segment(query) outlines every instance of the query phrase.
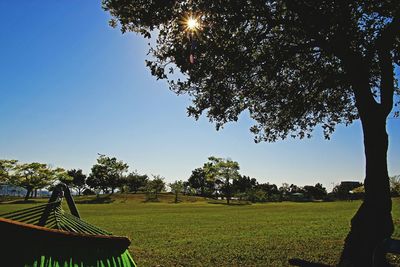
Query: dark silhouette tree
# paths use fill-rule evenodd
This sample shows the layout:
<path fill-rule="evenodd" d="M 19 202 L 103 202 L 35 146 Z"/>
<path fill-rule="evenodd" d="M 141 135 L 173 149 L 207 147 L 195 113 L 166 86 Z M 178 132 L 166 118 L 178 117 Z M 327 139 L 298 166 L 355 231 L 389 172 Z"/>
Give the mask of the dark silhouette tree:
<path fill-rule="evenodd" d="M 281 199 L 280 198 L 280 193 L 277 186 L 275 184 L 265 183 L 260 183 L 262 184 L 257 184 L 256 189 L 259 190 L 260 190 L 266 193 L 266 196 L 267 200 L 271 201 L 278 200 L 277 198 Z"/>
<path fill-rule="evenodd" d="M 128 187 L 130 192 L 132 192 L 136 194 L 138 190 L 144 190 L 149 179 L 147 175 L 141 175 L 135 172 L 131 172 L 133 173 L 129 173 L 124 179 L 124 182 L 127 187 Z"/>
<path fill-rule="evenodd" d="M 193 170 L 191 175 L 188 180 L 188 184 L 190 187 L 199 191 L 201 196 L 205 196 L 205 190 L 207 186 L 207 183 L 206 174 L 203 168 L 197 168 Z"/>
<path fill-rule="evenodd" d="M 290 193 L 290 187 L 288 183 L 283 183 L 281 187 L 279 187 L 279 190 L 278 188 L 281 198 L 281 200 L 288 200 Z"/>
<path fill-rule="evenodd" d="M 249 191 L 255 188 L 257 184 L 257 180 L 255 178 L 251 178 L 248 176 L 242 176 L 242 175 L 237 178 L 238 179 L 233 180 L 232 187 L 234 192 L 239 194 L 239 199 L 241 200 L 242 197 L 246 195 Z"/>
<path fill-rule="evenodd" d="M 359 182 L 341 182 L 341 184 L 337 185 L 333 188 L 333 192 L 336 198 L 344 200 L 347 199 L 351 199 L 351 195 L 350 191 L 351 191 L 356 188 L 362 186 L 363 184 Z"/>
<path fill-rule="evenodd" d="M 305 195 L 307 198 L 319 200 L 323 199 L 327 194 L 326 188 L 321 185 L 323 184 L 318 183 L 314 186 L 311 186 L 307 185 L 303 187 L 304 192 L 305 190 Z"/>
<path fill-rule="evenodd" d="M 84 174 L 83 173 L 81 169 L 75 170 L 77 169 L 72 169 L 68 171 L 67 172 L 70 177 L 72 177 L 71 185 L 78 190 L 78 195 L 81 195 L 82 190 L 85 188 L 86 184 L 86 180 L 87 176 Z"/>
<path fill-rule="evenodd" d="M 316 126 L 321 126 L 327 139 L 338 124 L 349 124 L 360 118 L 363 131 L 366 163 L 365 186 L 365 199 L 352 220 L 352 226 L 346 240 L 340 263 L 361 266 L 370 266 L 374 247 L 393 233 L 390 192 L 387 163 L 388 136 L 386 130 L 386 119 L 390 115 L 394 102 L 394 93 L 399 91 L 396 86 L 394 66 L 400 64 L 400 6 L 397 0 L 379 1 L 375 0 L 329 1 L 302 0 L 198 1 L 185 0 L 149 1 L 103 0 L 103 6 L 114 18 L 109 22 L 113 26 L 120 24 L 122 32 L 133 31 L 149 38 L 153 33 L 157 33 L 157 42 L 149 51 L 155 58 L 146 62 L 153 75 L 160 79 L 168 79 L 172 90 L 178 94 L 189 94 L 194 102 L 188 109 L 188 114 L 197 118 L 205 112 L 218 129 L 227 122 L 237 120 L 242 111 L 247 110 L 256 123 L 251 129 L 257 141 L 273 141 L 291 136 L 300 138 L 309 137 Z M 188 30 L 187 17 L 197 19 L 196 27 Z M 169 75 L 177 70 L 184 75 Z"/>
<path fill-rule="evenodd" d="M 91 173 L 87 180 L 87 184 L 91 187 L 95 189 L 100 189 L 106 193 L 111 189 L 111 193 L 114 193 L 114 190 L 120 186 L 124 175 L 128 170 L 129 166 L 125 163 L 116 159 L 115 157 L 108 157 L 104 155 L 100 155 L 97 160 L 97 163 L 92 166 Z"/>

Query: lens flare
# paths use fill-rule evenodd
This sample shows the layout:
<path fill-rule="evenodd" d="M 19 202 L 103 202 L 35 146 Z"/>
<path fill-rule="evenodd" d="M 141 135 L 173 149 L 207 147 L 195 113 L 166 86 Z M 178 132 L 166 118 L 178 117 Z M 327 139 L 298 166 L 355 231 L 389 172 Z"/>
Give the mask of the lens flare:
<path fill-rule="evenodd" d="M 200 23 L 198 18 L 191 16 L 185 20 L 186 29 L 192 32 L 194 32 L 200 29 Z"/>
<path fill-rule="evenodd" d="M 197 19 L 195 18 L 190 17 L 187 22 L 187 26 L 189 30 L 197 30 L 199 27 L 199 23 Z"/>

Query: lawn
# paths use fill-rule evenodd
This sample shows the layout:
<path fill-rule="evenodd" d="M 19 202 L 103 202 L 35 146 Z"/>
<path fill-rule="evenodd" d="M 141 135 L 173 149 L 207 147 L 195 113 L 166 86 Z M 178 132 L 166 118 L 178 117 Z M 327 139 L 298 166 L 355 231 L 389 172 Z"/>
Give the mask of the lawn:
<path fill-rule="evenodd" d="M 211 204 L 204 200 L 188 197 L 184 202 L 177 204 L 172 203 L 172 196 L 163 196 L 161 203 L 143 203 L 144 195 L 119 195 L 106 200 L 103 204 L 77 204 L 83 219 L 118 235 L 126 235 L 132 239 L 130 250 L 139 266 L 288 266 L 289 258 L 299 258 L 309 261 L 335 265 L 340 254 L 344 239 L 349 229 L 350 219 L 360 205 L 360 201 L 348 202 L 328 202 L 298 203 L 290 202 L 244 205 L 233 205 Z M 400 199 L 394 199 L 393 215 L 396 226 L 395 236 L 400 237 L 399 225 L 400 227 Z M 0 213 L 23 208 L 33 204 L 4 204 L 0 205 Z M 77 202 L 91 202 L 91 199 L 81 199 Z"/>

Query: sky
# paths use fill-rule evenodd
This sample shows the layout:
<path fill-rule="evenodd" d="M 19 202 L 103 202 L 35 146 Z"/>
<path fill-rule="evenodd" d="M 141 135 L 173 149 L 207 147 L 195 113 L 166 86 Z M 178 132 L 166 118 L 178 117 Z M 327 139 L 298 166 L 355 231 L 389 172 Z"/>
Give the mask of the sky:
<path fill-rule="evenodd" d="M 228 158 L 239 162 L 242 174 L 257 178 L 258 182 L 267 182 L 279 185 L 285 182 L 300 185 L 311 185 L 320 182 L 329 189 L 344 180 L 362 181 L 365 169 L 361 127 L 359 121 L 348 127 L 339 126 L 328 142 L 317 129 L 311 139 L 304 140 L 290 139 L 273 143 L 255 143 L 249 129 L 253 124 L 247 113 L 243 114 L 238 122 L 228 124 L 218 132 L 205 116 L 196 121 L 186 115 L 186 108 L 191 101 L 185 96 L 177 96 L 169 90 L 167 84 L 152 77 L 144 62 L 148 48 L 147 41 L 134 33 L 124 34 L 108 26 L 109 14 L 102 10 L 100 0 L 23 0 L 19 1 L 1 0 L 0 39 L 0 158 L 16 159 L 22 162 L 41 162 L 68 169 L 81 168 L 88 174 L 99 153 L 115 157 L 129 164 L 130 168 L 142 174 L 158 174 L 166 178 L 167 182 L 187 179 L 193 169 L 202 166 L 209 156 Z M 389 175 L 400 175 L 400 119 L 389 119 L 387 127 L 390 138 L 388 155 Z"/>

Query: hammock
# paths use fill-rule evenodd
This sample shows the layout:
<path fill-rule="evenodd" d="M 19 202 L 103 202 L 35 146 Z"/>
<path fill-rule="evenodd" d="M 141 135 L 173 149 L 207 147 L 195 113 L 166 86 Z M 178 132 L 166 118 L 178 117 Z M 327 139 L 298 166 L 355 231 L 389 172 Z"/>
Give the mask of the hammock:
<path fill-rule="evenodd" d="M 110 233 L 81 220 L 69 190 L 65 185 L 61 184 L 56 186 L 48 203 L 29 208 L 0 215 L 1 258 L 0 259 L 0 266 L 69 267 L 82 267 L 86 266 L 105 267 L 137 267 L 128 250 L 131 241 L 125 237 L 114 236 Z M 64 212 L 61 205 L 64 194 L 66 198 L 71 214 Z"/>

